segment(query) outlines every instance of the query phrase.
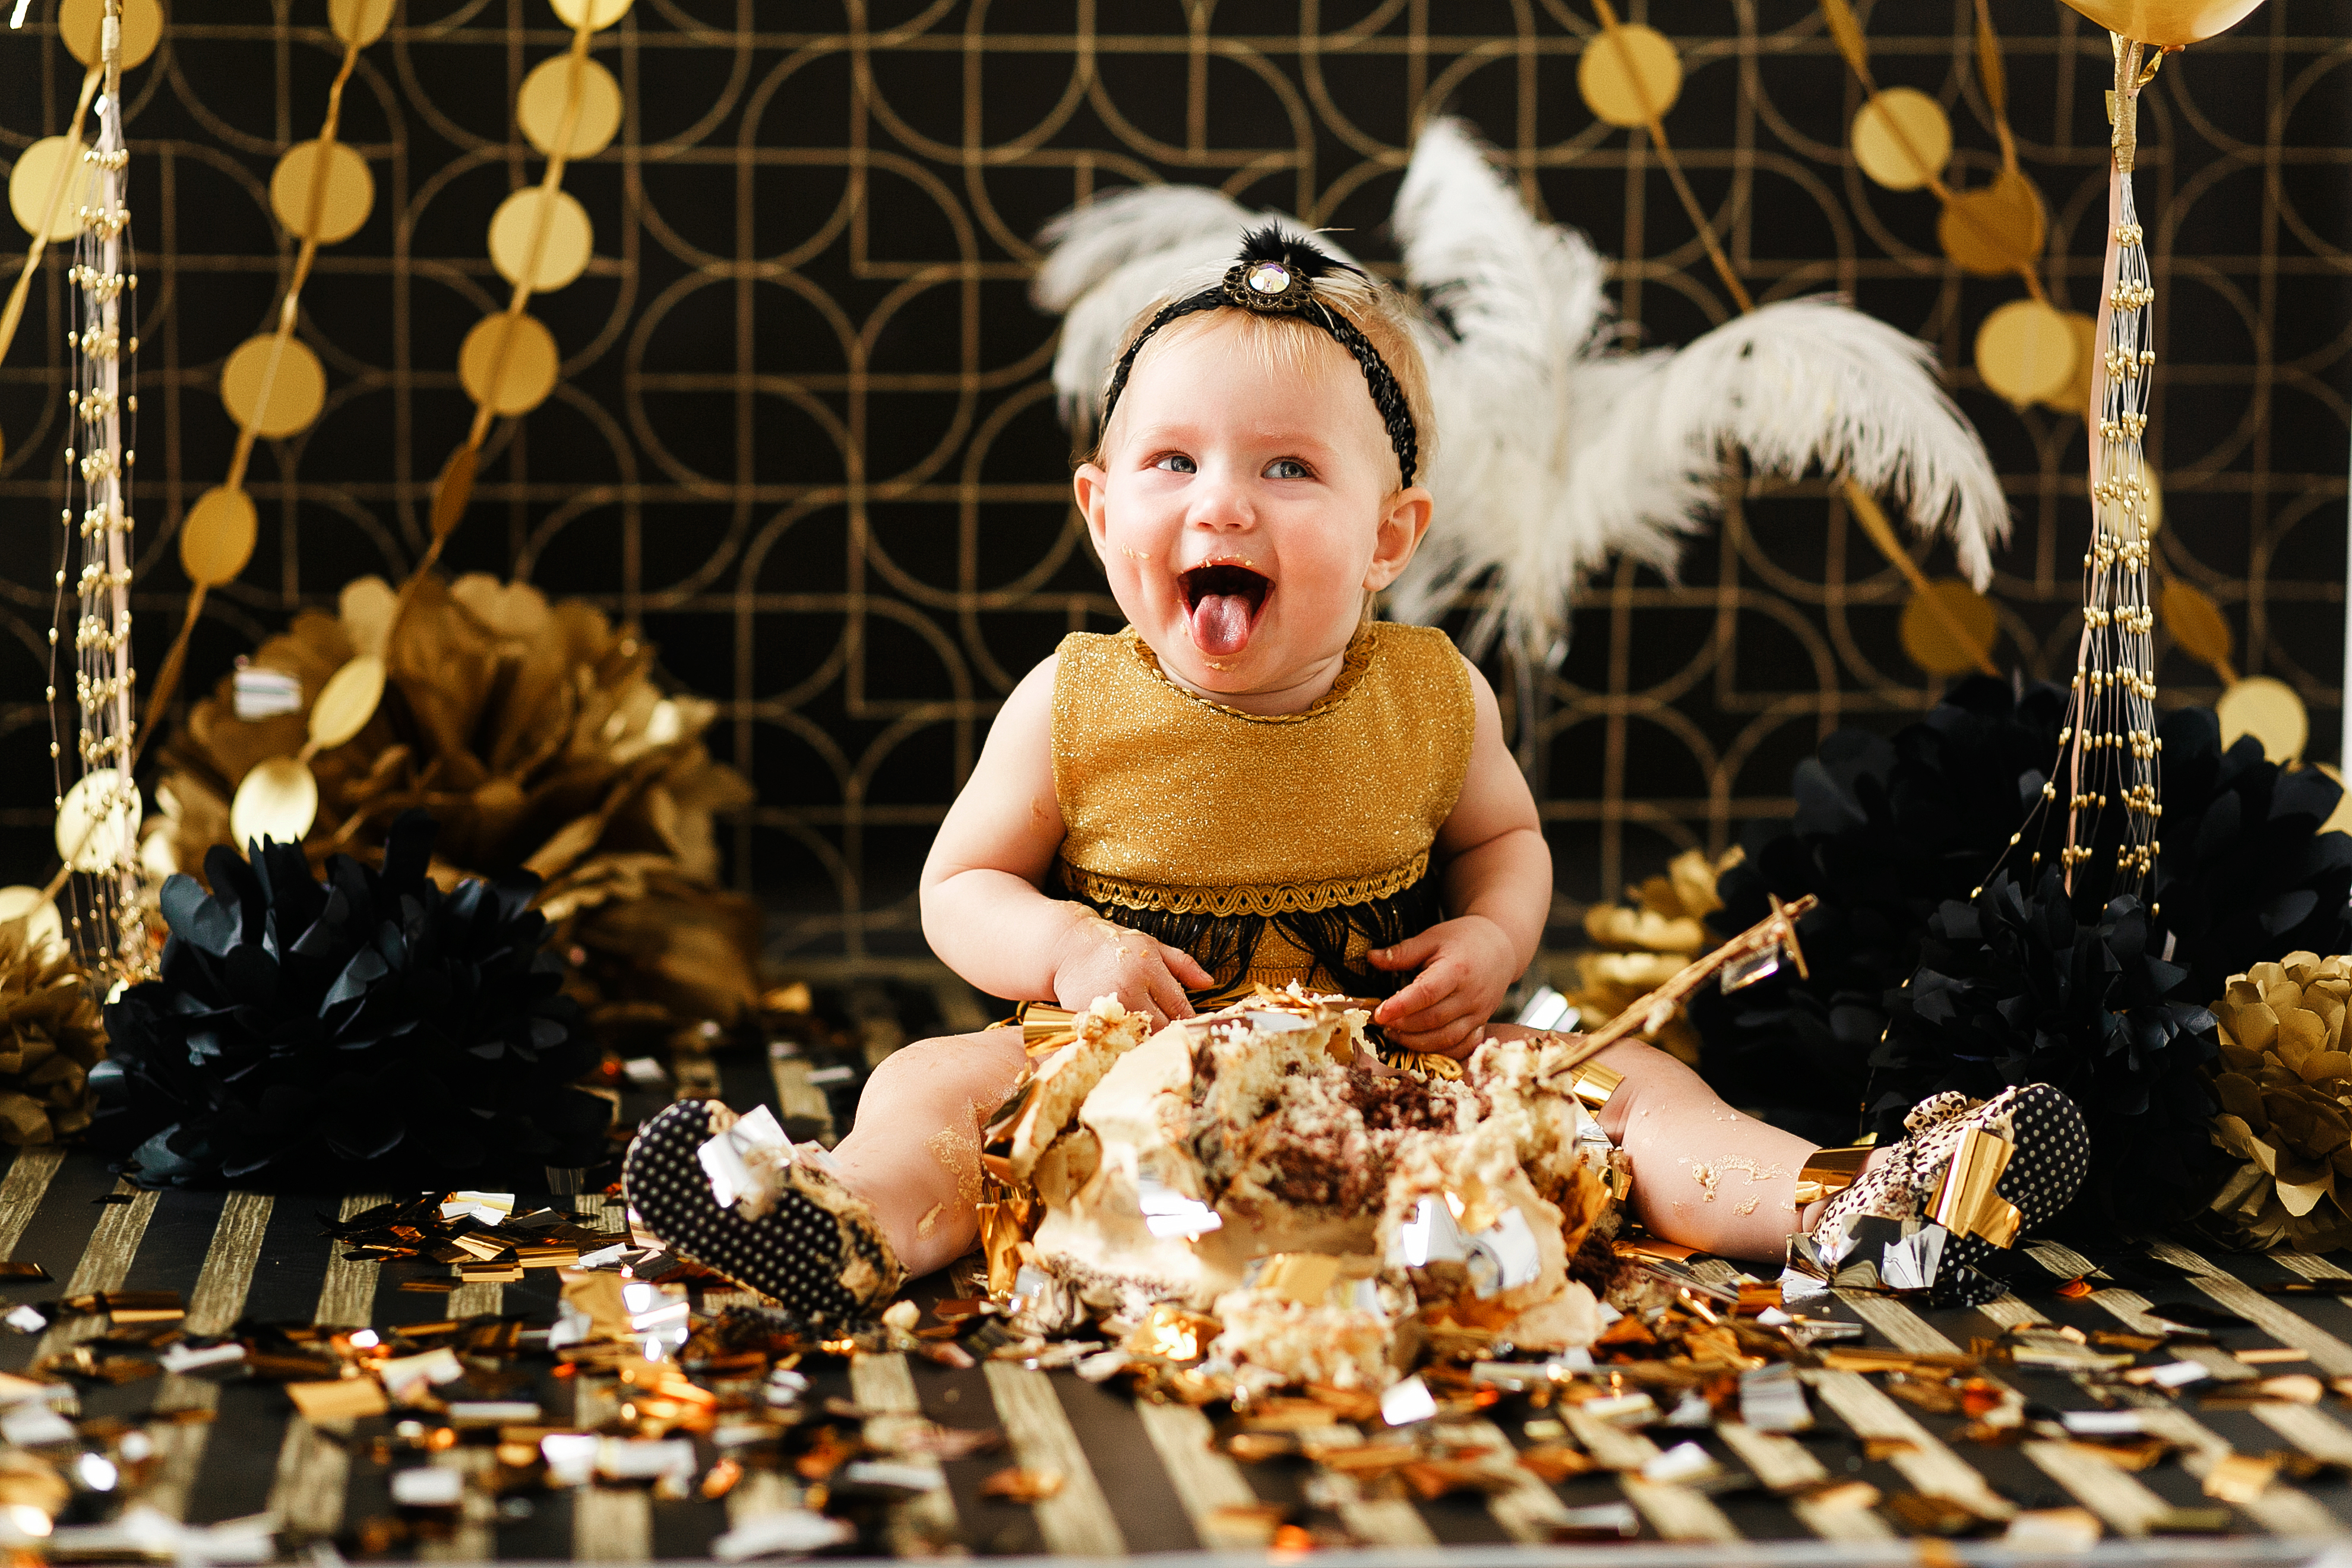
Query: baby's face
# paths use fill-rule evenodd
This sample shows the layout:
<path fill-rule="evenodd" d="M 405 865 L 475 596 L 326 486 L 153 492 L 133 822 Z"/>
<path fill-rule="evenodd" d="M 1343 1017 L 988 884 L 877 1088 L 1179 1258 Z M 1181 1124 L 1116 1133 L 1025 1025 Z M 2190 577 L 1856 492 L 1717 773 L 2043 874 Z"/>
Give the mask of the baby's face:
<path fill-rule="evenodd" d="M 1364 592 L 1386 587 L 1403 568 L 1429 520 L 1427 491 L 1398 489 L 1399 465 L 1360 367 L 1335 342 L 1318 341 L 1305 368 L 1267 363 L 1227 328 L 1215 325 L 1151 353 L 1132 376 L 1118 404 L 1118 426 L 1102 464 L 1081 467 L 1075 487 L 1118 604 L 1171 675 L 1202 690 L 1232 697 L 1284 693 L 1339 659 L 1360 621 Z"/>

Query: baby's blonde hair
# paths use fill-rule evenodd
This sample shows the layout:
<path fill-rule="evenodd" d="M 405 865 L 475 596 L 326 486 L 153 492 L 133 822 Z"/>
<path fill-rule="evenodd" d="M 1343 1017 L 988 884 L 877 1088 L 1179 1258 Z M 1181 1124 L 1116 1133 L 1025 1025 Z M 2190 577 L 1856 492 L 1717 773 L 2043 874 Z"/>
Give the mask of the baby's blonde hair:
<path fill-rule="evenodd" d="M 1336 268 L 1313 281 L 1314 300 L 1351 322 L 1375 349 L 1397 383 L 1414 426 L 1419 468 L 1424 475 L 1438 440 L 1426 365 L 1416 343 L 1412 307 L 1397 292 L 1367 275 Z M 1308 319 L 1316 306 L 1297 315 L 1263 313 L 1231 306 L 1196 311 L 1170 321 L 1143 346 L 1129 372 L 1130 378 L 1167 348 L 1213 330 L 1227 329 L 1244 333 L 1241 347 L 1264 364 L 1284 373 L 1304 374 L 1320 344 L 1339 354 L 1360 380 L 1360 370 L 1351 355 L 1323 326 Z M 1185 279 L 1145 306 L 1129 321 L 1120 337 L 1118 358 L 1123 358 L 1152 319 L 1164 308 L 1200 290 L 1202 280 Z M 1087 460 L 1100 465 L 1108 451 L 1117 412 L 1100 426 Z"/>

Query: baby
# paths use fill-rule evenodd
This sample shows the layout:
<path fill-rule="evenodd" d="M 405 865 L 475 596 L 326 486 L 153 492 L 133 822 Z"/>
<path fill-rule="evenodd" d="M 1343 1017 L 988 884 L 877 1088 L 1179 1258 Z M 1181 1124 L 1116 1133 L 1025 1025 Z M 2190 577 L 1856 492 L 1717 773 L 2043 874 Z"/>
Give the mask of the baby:
<path fill-rule="evenodd" d="M 1388 290 L 1299 238 L 1267 228 L 1221 278 L 1175 290 L 1132 325 L 1108 384 L 1097 447 L 1075 473 L 1076 500 L 1129 627 L 1114 637 L 1076 633 L 1016 686 L 940 832 L 921 879 L 924 930 L 940 957 L 983 993 L 1082 1007 L 1106 994 L 1159 1024 L 1216 1006 L 1263 982 L 1381 997 L 1373 1020 L 1402 1047 L 1466 1058 L 1483 1040 L 1528 1032 L 1491 1018 L 1538 949 L 1552 897 L 1552 868 L 1533 796 L 1504 742 L 1495 694 L 1442 631 L 1372 620 L 1372 600 L 1402 573 L 1432 521 L 1432 494 L 1413 481 L 1437 435 L 1409 308 Z M 646 1126 L 625 1174 L 631 1205 L 671 1247 L 814 1316 L 849 1315 L 969 1250 L 976 1236 L 981 1121 L 1004 1100 L 1025 1065 L 1020 1029 L 998 1028 L 911 1045 L 884 1060 L 865 1089 L 856 1126 L 831 1154 L 786 1165 L 775 1207 L 754 1217 L 720 1206 L 695 1156 L 715 1124 L 704 1102 L 680 1101 Z M 1968 1121 L 2034 1146 L 2000 1189 L 2035 1220 L 2063 1205 L 2021 1177 L 2049 1163 L 2040 1143 L 2081 1137 L 2070 1104 L 2041 1085 L 1979 1107 L 1950 1096 L 1914 1112 L 1915 1131 L 1842 1196 L 1801 1212 L 1798 1180 L 1815 1145 L 1733 1110 L 1672 1056 L 1627 1041 L 1595 1058 L 1619 1079 L 1597 1119 L 1632 1163 L 1633 1212 L 1656 1235 L 1707 1252 L 1779 1258 L 1791 1235 L 1851 1212 L 1919 1213 Z"/>

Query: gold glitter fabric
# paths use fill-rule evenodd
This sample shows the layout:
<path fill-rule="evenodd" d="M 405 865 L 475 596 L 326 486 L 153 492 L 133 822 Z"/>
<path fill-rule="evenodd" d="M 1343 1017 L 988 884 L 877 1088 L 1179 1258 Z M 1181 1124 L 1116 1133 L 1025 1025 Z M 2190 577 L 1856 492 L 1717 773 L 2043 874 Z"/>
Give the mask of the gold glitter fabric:
<path fill-rule="evenodd" d="M 1096 904 L 1179 913 L 1270 916 L 1327 910 L 1392 896 L 1418 882 L 1428 869 L 1431 846 L 1459 795 L 1473 746 L 1474 708 L 1466 667 L 1444 632 L 1435 628 L 1369 622 L 1356 637 L 1334 689 L 1302 714 L 1253 716 L 1190 694 L 1169 681 L 1132 628 L 1114 636 L 1073 634 L 1060 644 L 1053 726 L 1055 787 L 1066 826 L 1060 873 L 1070 891 Z"/>

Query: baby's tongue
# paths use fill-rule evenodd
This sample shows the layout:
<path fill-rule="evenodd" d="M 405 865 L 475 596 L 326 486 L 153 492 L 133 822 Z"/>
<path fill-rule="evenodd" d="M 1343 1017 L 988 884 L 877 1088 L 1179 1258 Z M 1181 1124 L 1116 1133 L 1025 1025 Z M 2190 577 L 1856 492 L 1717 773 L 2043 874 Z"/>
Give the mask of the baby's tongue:
<path fill-rule="evenodd" d="M 1192 637 L 1198 650 L 1210 655 L 1231 655 L 1244 648 L 1251 636 L 1251 605 L 1247 596 L 1235 594 L 1213 594 L 1198 596 L 1192 608 Z"/>

